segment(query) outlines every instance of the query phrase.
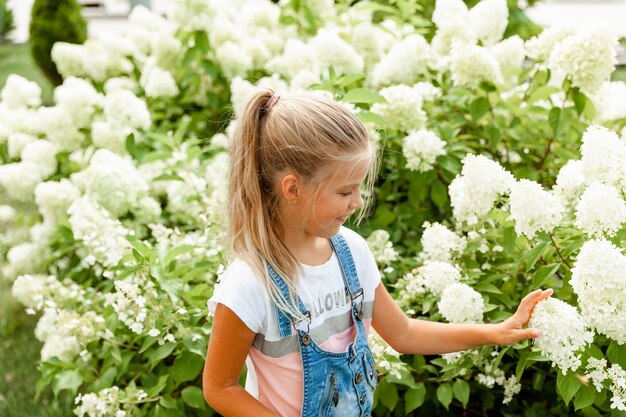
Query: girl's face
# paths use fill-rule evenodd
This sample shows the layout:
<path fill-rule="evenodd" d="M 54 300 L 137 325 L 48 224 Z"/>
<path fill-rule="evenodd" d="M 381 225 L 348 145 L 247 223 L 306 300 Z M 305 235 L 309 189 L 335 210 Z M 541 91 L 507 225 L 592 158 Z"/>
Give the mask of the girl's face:
<path fill-rule="evenodd" d="M 327 167 L 330 177 L 322 183 L 321 187 L 313 199 L 314 203 L 305 220 L 305 234 L 327 238 L 336 235 L 339 231 L 340 227 L 357 208 L 363 207 L 363 201 L 360 190 L 368 171 L 370 162 L 368 158 L 363 158 L 356 162 L 340 162 L 334 163 Z"/>

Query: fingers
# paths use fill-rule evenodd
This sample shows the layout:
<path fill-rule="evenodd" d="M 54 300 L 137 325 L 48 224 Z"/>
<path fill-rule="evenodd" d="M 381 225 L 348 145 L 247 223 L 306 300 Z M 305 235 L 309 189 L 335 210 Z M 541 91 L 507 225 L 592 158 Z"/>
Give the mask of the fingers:
<path fill-rule="evenodd" d="M 522 299 L 518 308 L 517 313 L 525 326 L 528 321 L 535 306 L 538 302 L 543 300 L 547 298 L 553 294 L 553 289 L 549 288 L 551 289 L 545 290 L 538 289 L 532 292 L 527 295 Z"/>

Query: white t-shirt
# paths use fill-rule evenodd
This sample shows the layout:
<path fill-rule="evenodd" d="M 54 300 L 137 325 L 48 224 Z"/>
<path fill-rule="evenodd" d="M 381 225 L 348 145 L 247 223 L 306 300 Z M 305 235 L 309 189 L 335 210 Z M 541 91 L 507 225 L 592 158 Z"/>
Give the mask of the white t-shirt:
<path fill-rule="evenodd" d="M 245 388 L 262 403 L 282 416 L 296 417 L 301 415 L 303 395 L 302 368 L 297 333 L 293 332 L 291 336 L 281 339 L 279 332 L 275 307 L 268 293 L 247 264 L 241 260 L 234 260 L 222 275 L 208 304 L 210 313 L 214 314 L 217 303 L 221 303 L 233 311 L 256 335 L 246 360 L 248 371 Z M 328 261 L 318 266 L 302 265 L 304 275 L 300 278 L 298 288 L 300 298 L 311 313 L 310 336 L 322 349 L 333 352 L 343 352 L 356 335 L 356 327 L 352 323 L 350 299 L 346 292 L 337 257 L 334 252 Z M 345 239 L 353 256 L 360 284 L 364 291 L 363 306 L 363 323 L 367 333 L 371 323 L 375 290 L 380 282 L 380 274 L 365 240 L 353 230 L 342 227 L 340 232 Z"/>

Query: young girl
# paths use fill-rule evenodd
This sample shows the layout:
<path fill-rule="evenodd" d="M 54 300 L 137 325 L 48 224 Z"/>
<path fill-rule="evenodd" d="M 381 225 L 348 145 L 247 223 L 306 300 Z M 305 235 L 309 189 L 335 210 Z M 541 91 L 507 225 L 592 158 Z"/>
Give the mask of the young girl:
<path fill-rule="evenodd" d="M 369 416 L 377 378 L 372 355 L 366 342 L 370 324 L 393 349 L 404 354 L 438 354 L 463 350 L 483 344 L 510 344 L 519 340 L 537 337 L 536 331 L 523 328 L 537 302 L 551 295 L 552 291 L 537 290 L 524 298 L 513 316 L 500 324 L 447 324 L 408 318 L 396 304 L 383 285 L 375 262 L 364 239 L 341 225 L 364 204 L 360 189 L 364 185 L 369 196 L 376 167 L 376 153 L 365 128 L 351 112 L 332 100 L 311 93 L 283 96 L 262 90 L 251 99 L 239 122 L 231 150 L 229 197 L 229 222 L 233 260 L 221 278 L 209 303 L 214 320 L 203 377 L 204 396 L 211 407 L 226 417 L 245 416 Z M 245 389 L 237 384 L 245 361 L 248 369 Z"/>

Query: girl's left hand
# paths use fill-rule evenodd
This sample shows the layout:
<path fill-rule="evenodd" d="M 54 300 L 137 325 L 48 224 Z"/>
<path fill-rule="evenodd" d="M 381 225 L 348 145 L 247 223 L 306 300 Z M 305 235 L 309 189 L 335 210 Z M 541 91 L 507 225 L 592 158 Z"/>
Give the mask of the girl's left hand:
<path fill-rule="evenodd" d="M 503 345 L 508 345 L 524 339 L 536 338 L 540 335 L 535 329 L 525 329 L 524 327 L 530 319 L 534 308 L 537 303 L 553 294 L 553 289 L 544 290 L 538 289 L 525 296 L 520 303 L 515 314 L 504 321 L 495 325 L 495 335 L 494 339 L 496 344 Z"/>

